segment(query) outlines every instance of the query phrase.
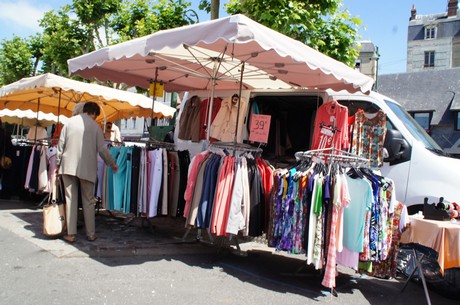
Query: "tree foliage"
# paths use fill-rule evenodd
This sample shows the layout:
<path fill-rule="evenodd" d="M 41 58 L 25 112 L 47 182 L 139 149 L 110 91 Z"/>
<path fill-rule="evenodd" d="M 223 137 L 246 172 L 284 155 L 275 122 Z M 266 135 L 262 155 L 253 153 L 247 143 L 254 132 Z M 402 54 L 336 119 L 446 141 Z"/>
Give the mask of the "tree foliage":
<path fill-rule="evenodd" d="M 80 21 L 71 18 L 71 6 L 65 5 L 58 12 L 52 11 L 46 12 L 39 25 L 44 29 L 42 39 L 43 52 L 41 72 L 51 72 L 60 75 L 67 75 L 67 60 L 87 52 L 94 50 L 93 46 L 87 39 L 92 36 L 87 32 L 91 30 L 82 27 Z"/>
<path fill-rule="evenodd" d="M 190 2 L 176 1 L 161 0 L 156 4 L 152 5 L 150 0 L 135 0 L 135 1 L 123 3 L 119 12 L 113 16 L 110 26 L 118 36 L 115 42 L 120 42 L 129 40 L 138 37 L 140 37 L 162 30 L 199 22 L 197 13 L 190 9 Z"/>
<path fill-rule="evenodd" d="M 161 0 L 157 1 L 145 0 L 73 0 L 72 4 L 62 6 L 56 11 L 52 10 L 46 13 L 40 21 L 40 26 L 44 33 L 20 41 L 26 44 L 27 48 L 16 39 L 5 41 L 1 48 L 8 46 L 10 50 L 0 50 L 0 63 L 7 63 L 0 68 L 0 78 L 8 83 L 19 79 L 25 76 L 32 76 L 39 68 L 41 73 L 50 72 L 60 75 L 68 75 L 67 60 L 110 45 L 153 33 L 159 30 L 172 28 L 198 22 L 198 14 L 190 9 L 190 2 L 178 0 Z M 19 65 L 7 65 L 11 58 L 3 58 L 3 52 L 25 56 L 22 49 L 16 48 L 30 49 L 27 55 L 28 63 L 23 62 Z M 17 67 L 21 67 L 20 71 L 14 71 Z M 23 69 L 28 65 L 30 69 Z"/>
<path fill-rule="evenodd" d="M 0 80 L 4 85 L 24 77 L 41 73 L 50 72 L 60 75 L 68 75 L 67 60 L 110 45 L 146 35 L 162 30 L 199 22 L 198 14 L 190 8 L 192 3 L 180 0 L 74 0 L 71 5 L 64 5 L 57 10 L 47 11 L 39 23 L 44 32 L 25 38 L 14 37 L 10 40 L 3 40 L 0 46 Z M 305 43 L 321 52 L 352 66 L 358 53 L 355 47 L 360 20 L 351 16 L 347 10 L 342 10 L 342 0 L 322 0 L 300 1 L 278 0 L 231 0 L 225 7 L 229 14 L 241 13 L 273 29 Z M 219 8 L 219 0 L 200 0 L 200 9 L 218 14 Z"/>
<path fill-rule="evenodd" d="M 28 39 L 17 37 L 19 36 L 15 36 L 10 40 L 2 40 L 0 47 L 0 82 L 2 86 L 13 82 L 24 77 L 30 76 L 33 71 L 33 64 L 32 53 Z"/>
<path fill-rule="evenodd" d="M 356 47 L 356 42 L 359 37 L 358 32 L 361 21 L 357 18 L 351 16 L 348 10 L 342 8 L 342 0 L 313 0 L 309 1 L 269 0 L 230 0 L 226 7 L 228 14 L 234 14 L 241 13 L 256 21 L 284 34 L 302 42 L 315 49 L 329 56 L 347 64 L 353 67 L 358 54 Z"/>

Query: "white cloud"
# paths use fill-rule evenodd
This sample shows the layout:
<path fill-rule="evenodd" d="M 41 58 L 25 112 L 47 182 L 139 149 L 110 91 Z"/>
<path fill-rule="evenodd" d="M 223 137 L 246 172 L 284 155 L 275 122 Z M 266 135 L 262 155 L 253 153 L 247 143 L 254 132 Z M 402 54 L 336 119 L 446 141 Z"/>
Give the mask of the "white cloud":
<path fill-rule="evenodd" d="M 38 20 L 43 18 L 45 12 L 51 10 L 50 6 L 42 4 L 44 1 L 33 2 L 24 0 L 14 1 L 6 1 L 0 0 L 0 20 L 3 24 L 7 24 L 11 32 L 28 31 L 28 30 L 34 33 L 36 32 L 40 32 L 41 28 L 39 27 Z"/>

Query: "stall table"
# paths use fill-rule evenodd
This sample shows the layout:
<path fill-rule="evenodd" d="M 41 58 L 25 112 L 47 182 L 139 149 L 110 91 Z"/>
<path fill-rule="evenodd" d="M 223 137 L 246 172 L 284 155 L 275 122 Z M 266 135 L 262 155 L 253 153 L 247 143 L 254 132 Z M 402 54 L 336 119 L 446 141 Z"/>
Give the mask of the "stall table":
<path fill-rule="evenodd" d="M 438 262 L 443 273 L 445 269 L 451 268 L 460 267 L 460 223 L 458 220 L 454 222 L 448 221 L 441 221 L 424 219 L 420 217 L 412 216 L 410 221 L 411 225 L 401 236 L 401 243 L 417 243 L 430 248 L 438 252 Z"/>

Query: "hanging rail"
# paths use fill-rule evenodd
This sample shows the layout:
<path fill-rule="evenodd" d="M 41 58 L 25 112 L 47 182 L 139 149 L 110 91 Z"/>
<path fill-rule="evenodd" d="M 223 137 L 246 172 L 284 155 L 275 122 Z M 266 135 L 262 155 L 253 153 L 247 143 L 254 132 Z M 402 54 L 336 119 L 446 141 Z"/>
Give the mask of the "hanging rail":
<path fill-rule="evenodd" d="M 258 147 L 254 147 L 250 145 L 242 143 L 226 142 L 214 142 L 209 144 L 209 149 L 212 150 L 215 148 L 217 149 L 230 150 L 234 152 L 247 152 L 262 153 L 262 148 Z"/>
<path fill-rule="evenodd" d="M 366 167 L 370 167 L 370 160 L 365 158 L 346 151 L 340 150 L 333 148 L 327 148 L 323 149 L 312 150 L 306 151 L 296 152 L 295 155 L 296 160 L 300 161 L 308 159 L 318 158 L 324 162 L 329 162 L 333 161 L 346 162 L 353 165 L 358 165 Z"/>

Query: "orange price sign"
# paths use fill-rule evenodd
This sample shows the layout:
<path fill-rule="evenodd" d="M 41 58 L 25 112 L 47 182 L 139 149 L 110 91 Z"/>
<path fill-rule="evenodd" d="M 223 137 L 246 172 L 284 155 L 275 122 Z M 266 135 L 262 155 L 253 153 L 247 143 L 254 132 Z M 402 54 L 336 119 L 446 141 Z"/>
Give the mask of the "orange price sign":
<path fill-rule="evenodd" d="M 263 143 L 267 143 L 268 141 L 268 137 L 269 133 L 271 116 L 269 115 L 253 114 L 251 117 L 250 127 L 250 131 L 249 140 L 251 141 Z"/>

